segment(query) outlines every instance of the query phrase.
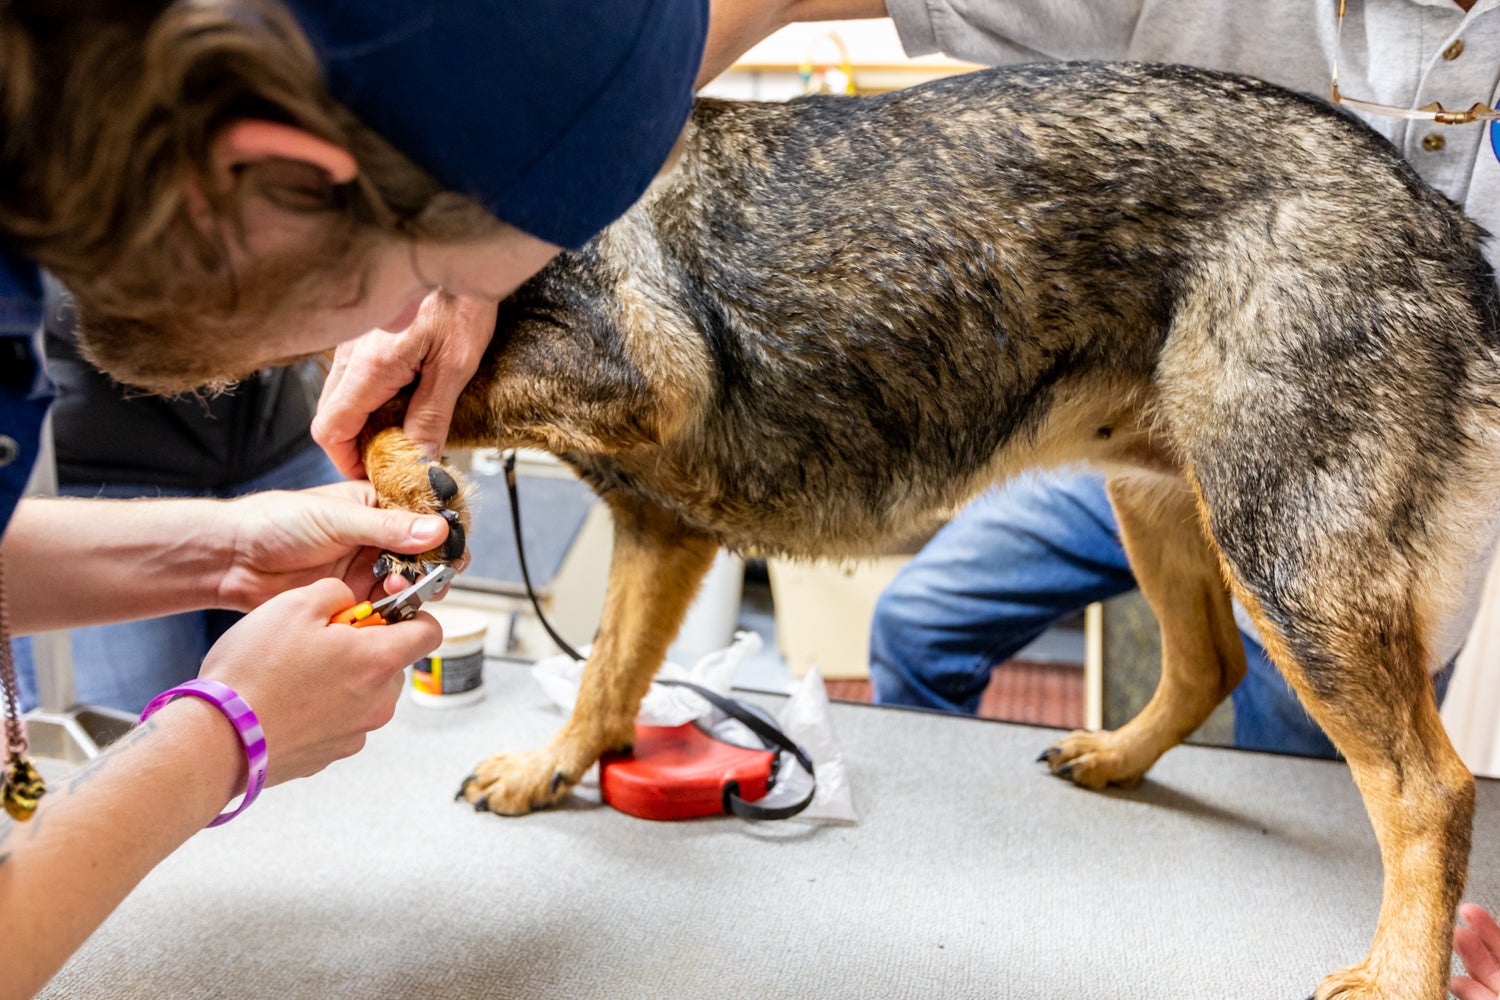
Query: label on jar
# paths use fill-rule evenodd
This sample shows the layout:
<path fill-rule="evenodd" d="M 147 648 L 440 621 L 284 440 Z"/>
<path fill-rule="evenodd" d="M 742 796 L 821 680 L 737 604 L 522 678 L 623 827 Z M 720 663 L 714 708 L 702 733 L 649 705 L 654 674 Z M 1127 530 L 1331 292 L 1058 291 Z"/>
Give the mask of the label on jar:
<path fill-rule="evenodd" d="M 483 651 L 482 650 L 469 654 L 451 657 L 433 656 L 422 659 L 413 666 L 413 688 L 417 691 L 431 695 L 449 695 L 465 693 L 479 688 L 482 682 Z"/>

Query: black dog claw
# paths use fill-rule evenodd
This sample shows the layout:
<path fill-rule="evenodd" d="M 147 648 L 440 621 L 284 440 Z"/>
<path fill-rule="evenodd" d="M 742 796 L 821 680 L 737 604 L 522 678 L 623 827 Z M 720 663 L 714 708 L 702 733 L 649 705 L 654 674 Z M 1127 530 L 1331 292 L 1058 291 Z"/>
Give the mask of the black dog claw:
<path fill-rule="evenodd" d="M 430 486 L 440 502 L 445 504 L 457 496 L 458 486 L 454 479 L 444 470 L 440 466 L 432 465 L 427 471 Z"/>
<path fill-rule="evenodd" d="M 552 777 L 550 791 L 555 795 L 559 788 L 563 783 L 565 779 L 564 774 L 560 771 L 555 771 Z"/>
<path fill-rule="evenodd" d="M 1070 777 L 1073 766 L 1072 761 L 1057 768 L 1054 772 L 1057 776 L 1064 778 Z"/>
<path fill-rule="evenodd" d="M 459 801 L 464 797 L 468 787 L 479 779 L 476 773 L 469 773 L 463 780 L 459 789 L 455 795 L 454 800 Z"/>
<path fill-rule="evenodd" d="M 1036 759 L 1037 762 L 1047 762 L 1060 753 L 1059 747 L 1047 747 Z"/>
<path fill-rule="evenodd" d="M 462 525 L 455 521 L 449 523 L 449 531 L 443 546 L 443 559 L 447 562 L 453 562 L 462 557 L 466 547 L 466 534 Z"/>
<path fill-rule="evenodd" d="M 474 811 L 482 813 L 490 812 L 490 807 L 486 798 L 481 797 L 474 802 Z"/>
<path fill-rule="evenodd" d="M 373 574 L 377 580 L 382 580 L 392 572 L 394 568 L 393 560 L 389 553 L 382 553 L 376 561 L 373 567 Z"/>

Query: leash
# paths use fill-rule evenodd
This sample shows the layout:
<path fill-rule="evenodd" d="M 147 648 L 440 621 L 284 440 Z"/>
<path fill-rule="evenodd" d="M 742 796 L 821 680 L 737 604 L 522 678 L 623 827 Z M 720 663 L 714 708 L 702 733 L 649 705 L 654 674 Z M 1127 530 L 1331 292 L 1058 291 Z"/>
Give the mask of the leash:
<path fill-rule="evenodd" d="M 746 819 L 763 820 L 787 819 L 800 813 L 812 802 L 816 792 L 814 765 L 810 755 L 769 719 L 747 703 L 728 698 L 694 683 L 680 680 L 655 680 L 659 685 L 689 689 L 727 716 L 742 724 L 761 740 L 765 747 L 790 754 L 813 780 L 813 785 L 802 799 L 781 807 L 764 807 L 740 797 L 737 783 L 731 782 L 723 789 L 722 810 Z M 516 452 L 510 449 L 504 453 L 503 464 L 519 566 L 527 595 L 541 625 L 557 646 L 576 663 L 587 659 L 560 636 L 547 619 L 532 583 L 525 555 L 515 466 Z M 769 783 L 773 785 L 779 770 L 782 756 L 777 752 Z"/>

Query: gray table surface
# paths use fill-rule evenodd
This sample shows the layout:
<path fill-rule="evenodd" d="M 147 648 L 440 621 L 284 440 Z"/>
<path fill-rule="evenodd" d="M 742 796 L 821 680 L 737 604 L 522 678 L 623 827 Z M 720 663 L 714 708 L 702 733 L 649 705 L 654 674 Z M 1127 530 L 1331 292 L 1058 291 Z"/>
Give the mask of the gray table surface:
<path fill-rule="evenodd" d="M 273 997 L 720 998 L 959 997 L 1303 999 L 1324 972 L 1362 957 L 1376 918 L 1381 880 L 1375 840 L 1347 771 L 1340 764 L 1207 748 L 1179 747 L 1133 792 L 1090 793 L 1048 776 L 1034 759 L 1051 730 L 851 705 L 834 705 L 833 719 L 849 763 L 860 823 L 844 827 L 746 823 L 730 818 L 671 824 L 646 822 L 585 801 L 517 820 L 478 814 L 451 801 L 459 779 L 489 752 L 537 746 L 562 723 L 521 666 L 491 663 L 484 703 L 441 712 L 407 703 L 361 754 L 310 779 L 273 789 L 233 824 L 201 833 L 152 873 L 41 995 L 50 998 Z M 1500 905 L 1500 784 L 1482 780 L 1469 898 Z"/>

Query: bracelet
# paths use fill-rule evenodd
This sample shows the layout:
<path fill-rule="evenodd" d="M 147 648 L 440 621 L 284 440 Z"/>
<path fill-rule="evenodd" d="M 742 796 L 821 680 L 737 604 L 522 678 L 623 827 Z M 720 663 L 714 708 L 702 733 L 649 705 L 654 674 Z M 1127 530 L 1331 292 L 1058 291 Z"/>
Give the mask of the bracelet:
<path fill-rule="evenodd" d="M 257 717 L 246 702 L 230 687 L 218 681 L 200 678 L 188 681 L 156 696 L 141 713 L 139 721 L 143 722 L 162 707 L 179 696 L 192 696 L 208 701 L 221 711 L 235 728 L 243 744 L 247 765 L 247 783 L 243 799 L 234 810 L 222 813 L 209 823 L 207 827 L 219 826 L 243 812 L 259 794 L 265 783 L 268 759 L 266 743 L 262 728 Z"/>

